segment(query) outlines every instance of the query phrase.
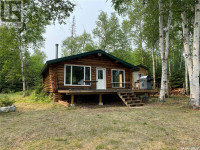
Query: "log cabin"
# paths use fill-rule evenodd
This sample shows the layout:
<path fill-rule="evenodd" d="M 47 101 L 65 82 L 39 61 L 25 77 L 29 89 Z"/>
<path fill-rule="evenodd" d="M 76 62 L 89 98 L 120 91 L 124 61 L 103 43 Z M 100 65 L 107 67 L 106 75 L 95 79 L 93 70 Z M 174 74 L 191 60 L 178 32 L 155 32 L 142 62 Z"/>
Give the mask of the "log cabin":
<path fill-rule="evenodd" d="M 99 94 L 99 105 L 103 105 L 102 94 L 117 94 L 126 105 L 130 107 L 133 106 L 141 106 L 144 104 L 135 96 L 134 91 L 139 90 L 138 83 L 139 76 L 146 76 L 148 68 L 142 65 L 135 66 L 120 59 L 102 50 L 95 50 L 93 51 L 87 52 L 79 54 L 61 58 L 50 60 L 46 62 L 41 72 L 43 79 L 43 83 L 44 89 L 47 93 L 51 94 L 54 101 L 63 100 L 65 94 L 71 95 L 71 106 L 74 106 L 74 95 L 81 95 Z"/>

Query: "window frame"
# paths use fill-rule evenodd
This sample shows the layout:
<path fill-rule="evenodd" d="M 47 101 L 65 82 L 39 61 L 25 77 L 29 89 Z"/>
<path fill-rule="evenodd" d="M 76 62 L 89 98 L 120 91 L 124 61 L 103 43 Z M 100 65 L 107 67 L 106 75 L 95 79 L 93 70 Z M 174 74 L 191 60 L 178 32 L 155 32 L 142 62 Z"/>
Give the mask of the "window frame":
<path fill-rule="evenodd" d="M 125 88 L 126 86 L 125 85 L 125 70 L 123 69 L 111 69 L 111 79 L 112 88 Z M 124 87 L 114 87 L 113 83 L 119 83 L 121 82 L 113 82 L 113 74 L 112 73 L 114 70 L 121 71 L 123 71 L 124 79 L 124 81 L 122 83 L 124 83 Z"/>
<path fill-rule="evenodd" d="M 141 79 L 139 78 L 145 75 L 144 74 L 144 73 L 138 73 L 138 78 Z M 140 76 L 140 75 L 141 75 L 142 76 Z"/>
<path fill-rule="evenodd" d="M 73 66 L 84 67 L 84 81 L 85 79 L 85 70 L 86 72 L 85 68 L 88 67 L 90 68 L 90 81 L 91 79 L 91 66 L 84 65 L 80 65 L 68 64 L 64 64 L 64 86 L 91 86 L 91 82 L 89 85 L 85 85 L 86 82 L 84 82 L 84 85 L 73 85 L 72 82 L 72 78 L 73 74 L 72 76 L 73 68 Z M 66 66 L 70 66 L 71 68 L 71 78 L 70 76 L 71 80 L 70 78 L 70 84 L 66 84 Z"/>

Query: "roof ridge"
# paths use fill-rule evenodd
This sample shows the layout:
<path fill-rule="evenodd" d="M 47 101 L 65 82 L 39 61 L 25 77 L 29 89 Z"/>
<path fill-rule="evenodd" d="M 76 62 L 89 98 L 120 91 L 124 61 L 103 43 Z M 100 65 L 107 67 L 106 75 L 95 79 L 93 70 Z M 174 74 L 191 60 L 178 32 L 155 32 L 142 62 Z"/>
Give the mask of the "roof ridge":
<path fill-rule="evenodd" d="M 136 66 L 125 61 L 110 54 L 100 49 L 95 50 L 91 51 L 78 54 L 64 57 L 56 59 L 54 59 L 46 61 L 46 62 L 42 70 L 41 71 L 41 75 L 45 72 L 48 67 L 48 65 L 55 63 L 57 63 L 63 61 L 69 60 L 77 58 L 79 58 L 90 55 L 94 54 L 99 53 L 99 52 L 103 54 L 111 59 L 117 60 L 117 61 L 123 65 L 124 65 L 130 68 L 135 68 L 133 69 L 138 70 L 140 69 Z"/>

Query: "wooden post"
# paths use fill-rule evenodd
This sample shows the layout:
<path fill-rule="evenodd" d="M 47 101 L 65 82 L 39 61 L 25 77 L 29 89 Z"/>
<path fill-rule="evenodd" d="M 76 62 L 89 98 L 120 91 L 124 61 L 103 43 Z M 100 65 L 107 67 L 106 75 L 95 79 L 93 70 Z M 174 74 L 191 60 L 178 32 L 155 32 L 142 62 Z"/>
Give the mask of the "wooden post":
<path fill-rule="evenodd" d="M 102 94 L 99 94 L 99 105 L 103 106 L 101 105 L 103 105 L 102 98 Z"/>
<path fill-rule="evenodd" d="M 148 92 L 148 99 L 150 99 L 150 94 L 152 93 Z"/>
<path fill-rule="evenodd" d="M 74 107 L 75 106 L 74 101 L 74 94 L 72 94 L 71 97 L 71 106 Z"/>

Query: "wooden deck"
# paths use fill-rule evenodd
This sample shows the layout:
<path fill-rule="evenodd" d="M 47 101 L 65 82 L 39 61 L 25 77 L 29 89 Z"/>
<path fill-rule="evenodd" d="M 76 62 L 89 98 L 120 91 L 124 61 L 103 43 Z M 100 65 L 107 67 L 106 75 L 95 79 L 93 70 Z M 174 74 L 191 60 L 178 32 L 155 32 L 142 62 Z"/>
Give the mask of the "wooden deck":
<path fill-rule="evenodd" d="M 124 89 L 125 90 L 117 89 L 116 90 L 114 89 L 98 90 L 80 90 L 70 89 L 72 90 L 68 89 L 70 90 L 58 90 L 58 93 L 74 94 L 115 94 L 119 92 L 133 92 L 132 90 Z"/>
<path fill-rule="evenodd" d="M 143 106 L 144 105 L 141 100 L 137 97 L 137 95 L 144 94 L 148 94 L 149 99 L 150 98 L 150 94 L 158 91 L 154 90 L 141 90 L 123 89 L 109 89 L 103 90 L 87 89 L 89 90 L 77 89 L 61 89 L 57 91 L 60 94 L 64 94 L 71 95 L 71 106 L 75 106 L 74 101 L 75 95 L 87 95 L 98 94 L 99 96 L 99 105 L 103 105 L 102 96 L 104 94 L 117 94 L 119 97 L 127 107 Z"/>
<path fill-rule="evenodd" d="M 83 94 L 116 94 L 120 92 L 132 93 L 139 94 L 143 94 L 147 93 L 147 94 L 159 92 L 156 90 L 139 90 L 123 89 L 114 89 L 98 90 L 82 90 L 70 89 L 68 90 L 58 90 L 58 93 L 74 94 L 78 94 L 76 95 Z"/>

